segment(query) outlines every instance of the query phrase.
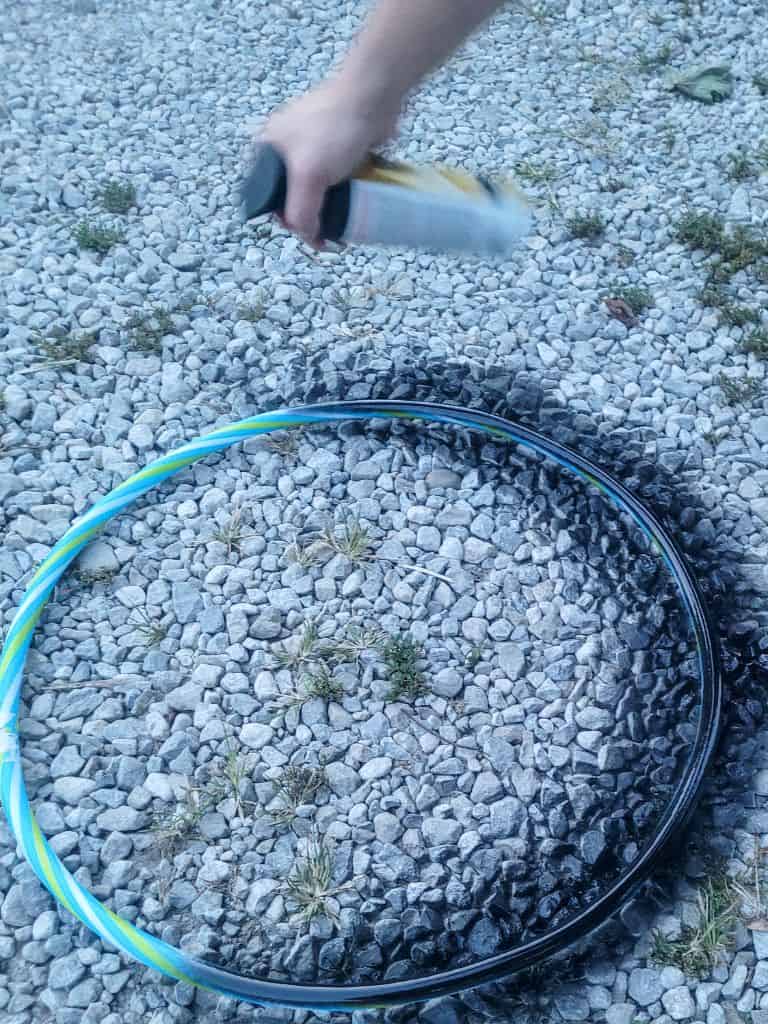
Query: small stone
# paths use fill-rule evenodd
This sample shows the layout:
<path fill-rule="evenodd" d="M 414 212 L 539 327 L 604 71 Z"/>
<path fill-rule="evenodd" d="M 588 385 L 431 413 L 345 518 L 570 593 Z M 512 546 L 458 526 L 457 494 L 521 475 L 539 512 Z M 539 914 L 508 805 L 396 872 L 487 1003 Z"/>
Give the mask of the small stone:
<path fill-rule="evenodd" d="M 723 986 L 721 993 L 724 999 L 738 1000 L 742 994 L 746 981 L 748 973 L 748 967 L 744 964 L 737 964 L 731 972 L 729 979 Z"/>
<path fill-rule="evenodd" d="M 646 1007 L 659 1000 L 664 991 L 659 972 L 649 968 L 637 968 L 630 973 L 628 991 L 631 998 L 641 1006 Z"/>
<path fill-rule="evenodd" d="M 53 760 L 50 767 L 50 776 L 55 779 L 65 776 L 73 776 L 77 774 L 85 763 L 75 746 L 66 746 L 60 751 Z"/>
<path fill-rule="evenodd" d="M 495 774 L 491 772 L 480 772 L 476 779 L 471 792 L 471 799 L 474 804 L 484 804 L 493 801 L 503 790 L 501 783 Z"/>
<path fill-rule="evenodd" d="M 374 816 L 373 823 L 376 836 L 379 841 L 386 843 L 393 843 L 403 834 L 403 828 L 399 820 L 394 814 L 387 812 L 382 812 Z"/>
<path fill-rule="evenodd" d="M 240 736 L 242 743 L 250 749 L 255 750 L 259 750 L 266 746 L 272 741 L 274 734 L 273 729 L 268 725 L 257 723 L 248 723 L 243 726 Z"/>
<path fill-rule="evenodd" d="M 182 625 L 194 621 L 203 606 L 201 593 L 197 586 L 183 582 L 176 582 L 172 588 L 172 601 L 175 618 Z"/>
<path fill-rule="evenodd" d="M 691 993 L 687 986 L 683 985 L 670 989 L 661 996 L 662 1003 L 667 1013 L 671 1016 L 673 1020 L 685 1020 L 695 1015 L 696 1009 Z"/>
<path fill-rule="evenodd" d="M 203 259 L 201 253 L 186 245 L 180 245 L 176 251 L 169 256 L 169 262 L 175 269 L 187 272 L 192 271 L 201 266 Z"/>
<path fill-rule="evenodd" d="M 326 766 L 326 775 L 329 788 L 339 796 L 349 796 L 358 789 L 361 784 L 361 778 L 357 771 L 342 762 L 332 762 Z"/>
<path fill-rule="evenodd" d="M 517 834 L 525 818 L 525 810 L 521 801 L 513 797 L 507 797 L 490 805 L 490 829 L 493 835 L 498 838 L 509 838 Z"/>
<path fill-rule="evenodd" d="M 364 764 L 360 770 L 360 775 L 363 780 L 368 781 L 372 781 L 383 777 L 389 774 L 392 768 L 392 760 L 387 757 L 380 757 L 372 759 Z"/>
<path fill-rule="evenodd" d="M 525 664 L 525 659 L 522 651 L 518 645 L 513 643 L 506 643 L 499 646 L 499 664 L 506 677 L 511 681 L 515 681 L 522 675 Z"/>
<path fill-rule="evenodd" d="M 450 668 L 446 668 L 439 671 L 433 678 L 431 688 L 434 694 L 450 699 L 455 698 L 461 691 L 463 687 L 463 680 L 461 675 L 456 669 Z"/>
<path fill-rule="evenodd" d="M 70 184 L 66 184 L 62 190 L 62 201 L 63 205 L 70 209 L 76 209 L 85 205 L 86 199 L 83 193 Z"/>
<path fill-rule="evenodd" d="M 202 701 L 202 688 L 191 681 L 170 691 L 166 696 L 166 702 L 170 708 L 176 711 L 195 711 Z"/>
<path fill-rule="evenodd" d="M 268 878 L 263 878 L 253 882 L 250 888 L 246 902 L 246 912 L 251 915 L 262 913 L 269 905 L 276 891 L 280 889 L 280 883 L 274 879 Z"/>
<path fill-rule="evenodd" d="M 561 1016 L 564 1020 L 571 1021 L 583 1021 L 588 1019 L 590 1014 L 590 1008 L 589 1003 L 586 998 L 573 992 L 565 992 L 556 994 L 554 999 L 555 1005 Z"/>
<path fill-rule="evenodd" d="M 75 952 L 66 956 L 56 959 L 51 965 L 48 977 L 48 984 L 51 989 L 69 989 L 77 983 L 87 971 Z"/>
<path fill-rule="evenodd" d="M 126 607 L 131 609 L 144 606 L 146 599 L 144 591 L 139 586 L 126 586 L 119 589 L 115 592 L 115 598 Z"/>
<path fill-rule="evenodd" d="M 615 1003 L 606 1010 L 606 1024 L 632 1024 L 637 1014 L 637 1009 L 635 1005 L 630 1003 Z"/>
<path fill-rule="evenodd" d="M 424 820 L 421 827 L 425 840 L 429 846 L 454 845 L 462 832 L 462 826 L 455 820 L 430 817 Z"/>
<path fill-rule="evenodd" d="M 468 949 L 478 958 L 482 958 L 490 956 L 497 951 L 501 943 L 501 934 L 497 926 L 488 918 L 483 917 L 473 927 L 468 937 L 467 942 Z"/>
<path fill-rule="evenodd" d="M 581 837 L 580 845 L 581 855 L 585 862 L 592 865 L 597 863 L 605 851 L 606 845 L 604 837 L 602 833 L 596 830 L 590 830 Z"/>
<path fill-rule="evenodd" d="M 96 819 L 97 826 L 104 831 L 131 832 L 143 828 L 146 823 L 146 816 L 137 810 L 127 805 L 121 807 L 111 808 L 98 815 Z"/>

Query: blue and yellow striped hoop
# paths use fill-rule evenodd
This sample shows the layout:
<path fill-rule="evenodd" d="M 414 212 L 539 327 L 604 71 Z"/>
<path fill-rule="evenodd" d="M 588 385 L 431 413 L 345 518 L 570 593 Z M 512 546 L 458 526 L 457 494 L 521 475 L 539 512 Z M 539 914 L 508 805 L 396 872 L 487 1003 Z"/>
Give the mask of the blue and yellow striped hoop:
<path fill-rule="evenodd" d="M 0 796 L 9 825 L 27 861 L 57 901 L 111 946 L 177 980 L 223 995 L 258 1005 L 278 1005 L 327 1011 L 379 1007 L 432 998 L 498 979 L 537 962 L 580 939 L 618 909 L 648 875 L 690 817 L 716 742 L 722 697 L 717 640 L 696 583 L 676 543 L 656 517 L 620 483 L 593 462 L 521 424 L 489 414 L 458 407 L 421 402 L 363 401 L 322 404 L 267 412 L 214 431 L 169 453 L 127 479 L 77 519 L 36 570 L 13 620 L 0 655 Z M 187 955 L 118 916 L 87 891 L 66 869 L 43 835 L 32 812 L 23 779 L 18 731 L 18 714 L 23 671 L 34 628 L 54 588 L 72 562 L 109 521 L 147 491 L 194 462 L 256 435 L 307 425 L 371 419 L 403 419 L 452 425 L 488 434 L 544 455 L 600 490 L 602 495 L 634 520 L 662 556 L 679 589 L 696 640 L 700 673 L 700 714 L 686 769 L 678 782 L 648 844 L 636 861 L 592 904 L 545 935 L 484 960 L 426 977 L 368 985 L 303 985 L 244 978 Z"/>

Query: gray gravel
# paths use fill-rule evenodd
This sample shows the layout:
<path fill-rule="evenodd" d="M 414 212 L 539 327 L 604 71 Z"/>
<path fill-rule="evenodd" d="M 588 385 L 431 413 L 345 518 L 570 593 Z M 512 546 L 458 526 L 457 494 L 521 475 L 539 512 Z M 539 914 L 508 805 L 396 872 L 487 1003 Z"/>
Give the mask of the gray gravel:
<path fill-rule="evenodd" d="M 503 949 L 588 900 L 643 843 L 690 739 L 687 644 L 664 646 L 679 630 L 674 604 L 661 602 L 636 538 L 613 516 L 607 553 L 598 549 L 606 514 L 566 477 L 504 462 L 495 445 L 471 446 L 449 434 L 347 429 L 302 437 L 294 454 L 255 441 L 195 469 L 116 522 L 56 592 L 30 661 L 24 718 L 25 772 L 41 826 L 71 870 L 122 913 L 168 940 L 242 970 L 303 979 L 402 976 Z M 604 446 L 611 435 L 699 497 L 679 526 L 689 550 L 729 550 L 738 567 L 728 604 L 742 638 L 764 628 L 768 515 L 768 406 L 764 390 L 748 403 L 727 404 L 718 376 L 765 378 L 764 364 L 742 350 L 743 329 L 724 325 L 698 301 L 706 261 L 674 241 L 673 227 L 687 203 L 763 229 L 768 218 L 767 173 L 740 184 L 727 179 L 726 155 L 762 142 L 765 104 L 751 77 L 764 69 L 765 12 L 760 4 L 551 4 L 525 16 L 508 9 L 412 102 L 399 151 L 417 160 L 443 159 L 491 173 L 524 161 L 558 173 L 551 186 L 531 185 L 542 211 L 529 245 L 502 267 L 437 257 L 355 251 L 309 257 L 275 225 L 239 226 L 232 196 L 251 120 L 322 74 L 350 36 L 360 12 L 352 5 L 224 4 L 150 0 L 129 13 L 120 4 L 12 3 L 2 26 L 4 87 L 0 103 L 0 618 L 9 620 L 31 567 L 93 498 L 177 443 L 267 405 L 335 395 L 364 397 L 459 379 L 478 407 L 512 379 L 519 411 L 538 388 L 543 425 L 553 434 L 597 423 Z M 514 1019 L 725 1022 L 768 1019 L 767 933 L 739 928 L 721 962 L 700 980 L 649 960 L 651 926 L 673 938 L 695 921 L 701 858 L 681 857 L 678 888 L 660 903 L 640 903 L 622 916 L 624 931 L 553 977 L 427 1003 L 389 1016 L 438 1024 Z M 0 829 L 0 1021 L 115 1024 L 213 1019 L 291 1020 L 294 1014 L 237 1007 L 137 970 L 59 913 Z M 316 615 L 338 640 L 352 621 L 410 634 L 422 645 L 430 695 L 412 703 L 387 701 L 388 681 L 379 655 L 338 670 L 344 696 L 289 706 L 301 674 L 274 666 L 271 654 Z M 713 794 L 705 844 L 736 875 L 749 870 L 755 839 L 768 837 L 761 775 L 754 790 L 734 800 Z M 232 744 L 247 761 L 245 818 L 230 797 L 210 805 L 175 854 L 160 859 L 149 825 L 219 777 Z M 737 76 L 732 100 L 707 108 L 665 92 L 659 70 L 634 66 L 670 44 L 672 66 L 727 61 Z M 332 852 L 332 915 L 297 923 L 284 885 L 318 833 Z M 370 525 L 378 559 L 357 567 L 338 557 L 290 564 L 289 546 L 349 514 Z M 325 765 L 325 784 L 285 822 L 275 787 L 289 765 Z M 608 316 L 602 300 L 616 282 L 650 289 L 655 303 L 631 330 Z M 96 331 L 90 361 L 44 369 L 39 339 Z M 77 249 L 72 233 L 83 217 L 120 228 L 126 238 L 102 258 Z M 103 214 L 96 194 L 107 177 L 132 181 L 139 204 L 125 216 Z M 141 351 L 129 320 L 163 306 L 173 318 L 156 351 Z M 607 230 L 594 244 L 570 239 L 564 218 L 598 208 Z M 739 303 L 768 308 L 767 286 L 741 274 L 733 281 Z M 246 536 L 236 552 L 219 535 L 240 507 Z M 768 749 L 760 737 L 748 747 L 768 772 Z M 166 637 L 148 648 L 153 623 Z"/>

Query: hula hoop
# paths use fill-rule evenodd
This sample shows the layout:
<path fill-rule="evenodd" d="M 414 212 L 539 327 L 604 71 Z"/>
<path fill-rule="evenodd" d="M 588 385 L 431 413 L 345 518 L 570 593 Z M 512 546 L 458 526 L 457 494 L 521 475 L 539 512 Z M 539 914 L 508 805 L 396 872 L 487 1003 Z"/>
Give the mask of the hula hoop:
<path fill-rule="evenodd" d="M 27 861 L 55 899 L 102 939 L 142 963 L 180 981 L 256 1005 L 347 1011 L 425 1000 L 498 979 L 529 966 L 582 938 L 618 910 L 645 880 L 691 816 L 717 739 L 722 693 L 717 640 L 696 583 L 678 547 L 656 516 L 604 470 L 575 452 L 513 421 L 464 408 L 421 402 L 395 402 L 378 400 L 330 403 L 264 413 L 214 431 L 158 459 L 119 485 L 77 519 L 36 570 L 10 627 L 0 655 L 0 795 L 8 823 Z M 547 934 L 481 961 L 426 977 L 364 985 L 303 985 L 242 977 L 188 955 L 124 920 L 97 900 L 67 870 L 44 837 L 31 809 L 22 774 L 17 724 L 23 669 L 35 626 L 52 591 L 66 569 L 108 521 L 145 492 L 196 461 L 255 435 L 304 425 L 365 419 L 405 419 L 449 424 L 486 433 L 531 449 L 552 459 L 596 488 L 637 523 L 666 563 L 682 595 L 696 641 L 700 675 L 700 714 L 689 760 L 644 851 L 595 902 Z"/>

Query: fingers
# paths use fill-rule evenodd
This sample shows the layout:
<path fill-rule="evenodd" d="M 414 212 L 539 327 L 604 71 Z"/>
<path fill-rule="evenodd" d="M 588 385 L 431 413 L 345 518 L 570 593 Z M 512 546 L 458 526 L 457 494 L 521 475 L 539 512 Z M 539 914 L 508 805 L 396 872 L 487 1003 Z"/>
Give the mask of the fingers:
<path fill-rule="evenodd" d="M 320 215 L 327 186 L 325 177 L 305 165 L 293 166 L 288 167 L 288 189 L 283 215 L 284 222 L 289 229 L 301 237 L 306 243 L 321 248 Z"/>

